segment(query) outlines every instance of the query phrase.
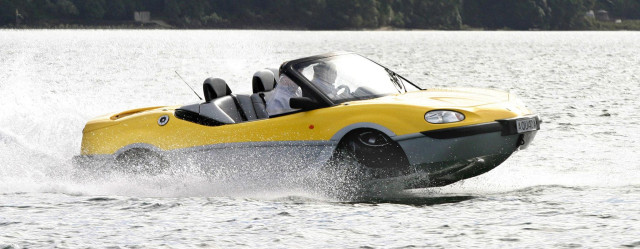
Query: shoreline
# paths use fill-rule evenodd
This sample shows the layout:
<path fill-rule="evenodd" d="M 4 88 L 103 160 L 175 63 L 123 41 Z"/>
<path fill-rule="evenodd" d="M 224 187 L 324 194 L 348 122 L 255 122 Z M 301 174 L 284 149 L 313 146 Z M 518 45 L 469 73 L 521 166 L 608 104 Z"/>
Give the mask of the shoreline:
<path fill-rule="evenodd" d="M 79 24 L 73 23 L 52 25 L 48 24 L 42 25 L 18 25 L 20 26 L 10 25 L 0 26 L 0 30 L 85 30 L 89 29 L 102 30 L 263 30 L 267 31 L 271 30 L 292 31 L 530 31 L 534 32 L 539 31 L 640 31 L 640 20 L 627 20 L 621 23 L 603 22 L 595 22 L 592 27 L 585 29 L 569 29 L 565 30 L 545 29 L 537 29 L 521 30 L 504 28 L 500 29 L 488 29 L 481 27 L 472 27 L 464 25 L 459 29 L 410 29 L 387 26 L 377 28 L 359 29 L 312 29 L 300 27 L 288 27 L 284 26 L 280 27 L 250 26 L 226 27 L 182 27 L 172 26 L 161 20 L 153 20 L 152 22 L 146 23 L 124 22 L 116 22 L 112 24 Z"/>
<path fill-rule="evenodd" d="M 102 26 L 82 26 L 78 27 L 22 27 L 18 28 L 12 27 L 0 27 L 0 30 L 83 30 L 166 30 L 187 31 L 191 30 L 195 31 L 202 30 L 220 31 L 225 30 L 250 31 L 306 31 L 323 32 L 327 31 L 344 32 L 356 31 L 373 32 L 392 32 L 396 31 L 400 32 L 407 31 L 415 31 L 419 32 L 428 31 L 470 32 L 468 31 L 478 32 L 557 32 L 596 32 L 601 31 L 616 32 L 618 31 L 623 32 L 625 31 L 636 32 L 640 31 L 640 29 L 585 29 L 563 30 L 524 30 L 502 29 L 460 29 L 456 30 L 446 29 L 377 29 L 338 29 L 334 30 L 306 29 L 281 29 L 271 28 L 267 29 L 263 28 L 159 28 L 137 27 L 116 27 L 110 26 L 106 27 Z"/>

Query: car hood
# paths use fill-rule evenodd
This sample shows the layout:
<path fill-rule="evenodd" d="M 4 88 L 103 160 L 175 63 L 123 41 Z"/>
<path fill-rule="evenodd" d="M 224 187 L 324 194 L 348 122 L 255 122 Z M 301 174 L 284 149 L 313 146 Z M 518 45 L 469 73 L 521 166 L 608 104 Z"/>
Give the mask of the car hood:
<path fill-rule="evenodd" d="M 442 89 L 430 89 L 393 95 L 362 101 L 355 101 L 363 104 L 382 103 L 389 103 L 427 106 L 435 108 L 447 108 L 445 107 L 456 108 L 473 107 L 509 101 L 510 94 L 506 92 L 495 90 L 472 88 L 444 88 Z M 355 102 L 350 103 L 355 104 Z"/>

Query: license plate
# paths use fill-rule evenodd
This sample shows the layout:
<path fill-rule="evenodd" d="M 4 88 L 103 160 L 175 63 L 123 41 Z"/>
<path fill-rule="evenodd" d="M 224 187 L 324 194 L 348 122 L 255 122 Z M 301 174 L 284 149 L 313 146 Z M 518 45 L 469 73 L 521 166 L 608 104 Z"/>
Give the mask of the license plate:
<path fill-rule="evenodd" d="M 517 133 L 522 133 L 536 130 L 537 128 L 537 126 L 536 119 L 532 118 L 524 118 L 526 119 L 522 119 L 516 120 L 516 123 Z"/>

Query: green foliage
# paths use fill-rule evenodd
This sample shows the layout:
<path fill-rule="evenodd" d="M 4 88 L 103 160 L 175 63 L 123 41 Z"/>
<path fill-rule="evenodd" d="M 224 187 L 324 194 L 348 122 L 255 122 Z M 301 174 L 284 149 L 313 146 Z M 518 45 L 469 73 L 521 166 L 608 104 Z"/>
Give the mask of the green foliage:
<path fill-rule="evenodd" d="M 181 12 L 180 6 L 178 4 L 176 0 L 166 0 L 166 4 L 164 10 L 165 13 L 167 17 L 171 20 L 175 20 L 179 19 Z"/>
<path fill-rule="evenodd" d="M 71 18 L 76 16 L 80 13 L 74 3 L 68 0 L 58 0 L 56 4 L 55 5 L 56 13 L 60 16 L 64 18 Z"/>
<path fill-rule="evenodd" d="M 478 0 L 476 1 L 465 1 L 463 6 L 464 12 L 464 19 L 468 20 L 467 24 L 473 26 L 486 27 L 492 29 L 500 29 L 505 28 L 518 30 L 541 29 L 547 29 L 549 26 L 549 19 L 552 13 L 551 9 L 548 5 L 546 0 Z"/>
<path fill-rule="evenodd" d="M 87 20 L 101 20 L 104 16 L 106 12 L 105 8 L 106 6 L 105 0 L 75 0 L 76 4 L 80 9 L 80 13 L 83 18 Z"/>
<path fill-rule="evenodd" d="M 105 23 L 105 21 L 126 23 L 132 21 L 134 11 L 150 11 L 153 19 L 160 19 L 176 27 L 193 28 L 269 28 L 322 29 L 370 29 L 385 28 L 414 29 L 461 29 L 465 27 L 473 27 L 491 29 L 504 29 L 527 30 L 532 29 L 553 30 L 615 28 L 621 26 L 602 24 L 585 18 L 585 11 L 603 9 L 609 11 L 611 17 L 625 19 L 640 19 L 640 0 L 189 0 L 185 1 L 177 0 L 0 0 L 0 27 L 12 24 L 16 21 L 15 9 L 19 10 L 24 24 L 33 26 L 70 22 L 88 25 Z"/>
<path fill-rule="evenodd" d="M 610 22 L 601 22 L 593 20 L 589 20 L 591 28 L 595 30 L 640 30 L 640 20 L 625 20 L 620 23 Z"/>
<path fill-rule="evenodd" d="M 107 0 L 105 6 L 105 10 L 104 19 L 111 20 L 120 20 L 128 18 L 132 15 L 131 12 L 132 6 L 128 6 L 126 5 L 124 0 Z"/>
<path fill-rule="evenodd" d="M 609 10 L 612 15 L 618 17 L 625 19 L 640 19 L 640 0 L 607 0 L 608 5 L 604 6 L 605 7 L 601 9 L 605 9 Z"/>
<path fill-rule="evenodd" d="M 0 25 L 5 24 L 12 23 L 16 21 L 15 11 L 17 7 L 15 1 L 9 0 L 0 0 Z"/>
<path fill-rule="evenodd" d="M 585 14 L 587 10 L 587 6 L 591 6 L 593 2 L 589 0 L 548 0 L 549 5 L 553 14 L 550 20 L 550 25 L 551 29 L 559 30 L 582 29 L 587 28 L 588 24 L 585 18 Z"/>
<path fill-rule="evenodd" d="M 511 1 L 506 4 L 508 10 L 512 10 L 506 15 L 505 22 L 511 28 L 520 30 L 535 29 L 544 29 L 548 28 L 548 23 L 551 10 L 546 1 L 526 0 L 528 1 Z"/>

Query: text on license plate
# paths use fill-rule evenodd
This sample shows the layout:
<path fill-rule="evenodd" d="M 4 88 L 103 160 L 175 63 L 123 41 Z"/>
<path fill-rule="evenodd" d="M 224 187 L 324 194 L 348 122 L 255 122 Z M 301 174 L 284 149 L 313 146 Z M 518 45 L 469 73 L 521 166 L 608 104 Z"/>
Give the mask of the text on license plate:
<path fill-rule="evenodd" d="M 516 120 L 516 125 L 517 131 L 518 133 L 522 133 L 536 130 L 537 128 L 536 119 L 532 118 L 525 118 L 527 119 L 522 119 Z"/>

